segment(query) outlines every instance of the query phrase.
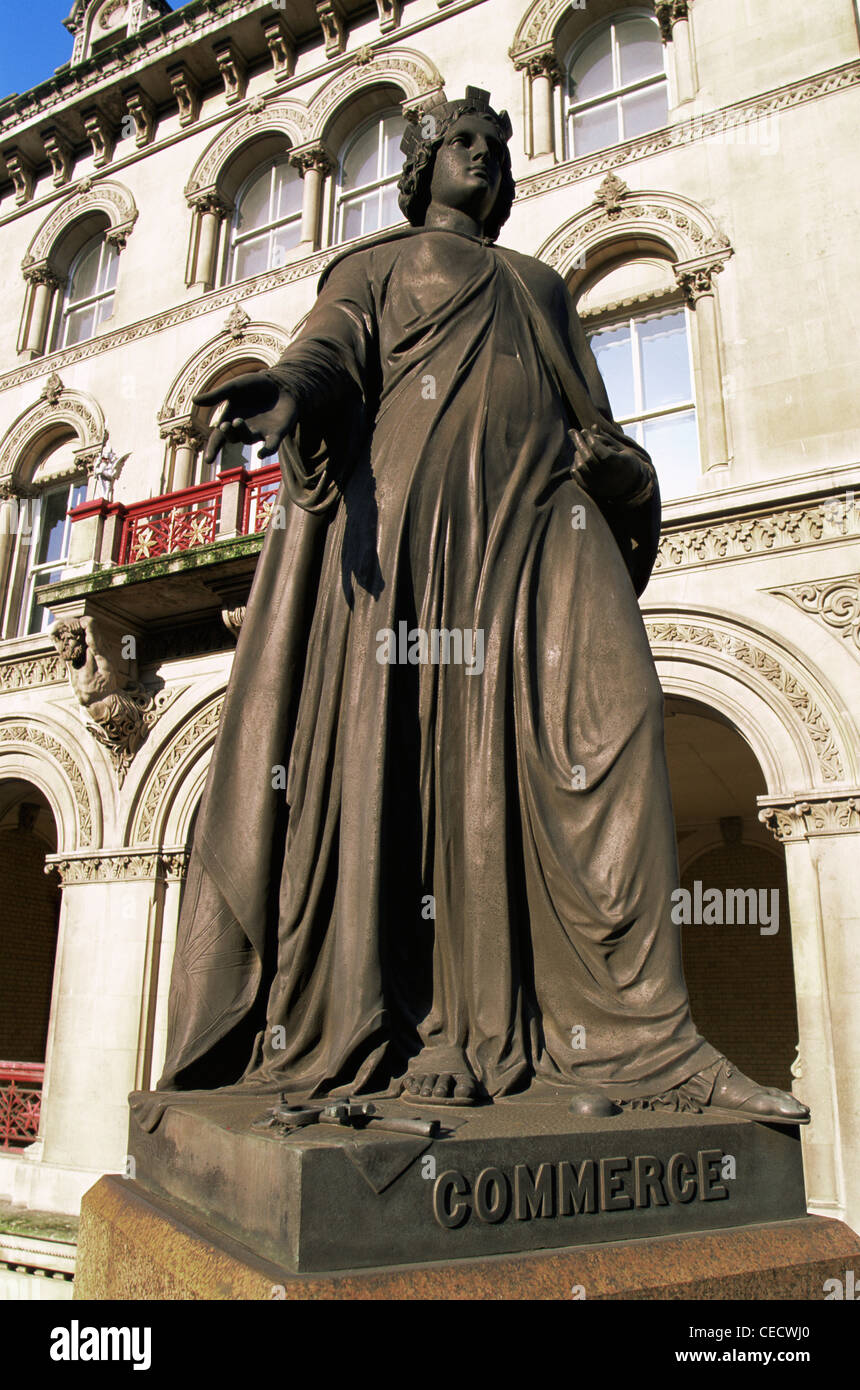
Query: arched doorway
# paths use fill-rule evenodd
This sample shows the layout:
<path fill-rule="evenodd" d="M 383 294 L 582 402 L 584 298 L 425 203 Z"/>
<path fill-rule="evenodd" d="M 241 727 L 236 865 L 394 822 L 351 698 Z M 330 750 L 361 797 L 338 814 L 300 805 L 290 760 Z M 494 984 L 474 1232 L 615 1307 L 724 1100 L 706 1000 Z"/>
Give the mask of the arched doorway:
<path fill-rule="evenodd" d="M 666 697 L 666 746 L 672 789 L 681 872 L 681 887 L 687 891 L 690 922 L 681 917 L 684 965 L 694 1018 L 701 1033 L 746 1073 L 763 1084 L 789 1089 L 798 1039 L 798 1026 L 784 852 L 758 822 L 756 797 L 767 792 L 763 772 L 748 744 L 726 718 L 704 705 L 681 697 Z"/>
<path fill-rule="evenodd" d="M 27 781 L 12 779 L 0 783 L 0 955 L 4 964 L 0 976 L 0 1149 L 31 1143 L 38 1135 L 41 1092 L 50 1016 L 61 892 L 57 871 L 45 872 L 45 856 L 57 850 L 57 829 L 50 806 L 41 791 Z"/>

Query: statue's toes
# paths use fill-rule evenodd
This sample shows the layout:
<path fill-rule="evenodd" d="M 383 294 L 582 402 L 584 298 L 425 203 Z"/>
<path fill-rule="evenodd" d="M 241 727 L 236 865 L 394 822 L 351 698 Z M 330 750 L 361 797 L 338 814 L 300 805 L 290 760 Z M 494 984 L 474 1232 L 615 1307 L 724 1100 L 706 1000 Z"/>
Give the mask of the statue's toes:
<path fill-rule="evenodd" d="M 420 1081 L 409 1073 L 403 1081 L 403 1089 L 410 1094 L 415 1095 L 420 1094 L 421 1085 Z"/>
<path fill-rule="evenodd" d="M 451 1095 L 453 1086 L 453 1077 L 449 1074 L 440 1074 L 438 1077 L 432 1093 L 434 1097 L 441 1098 L 446 1098 Z"/>
<path fill-rule="evenodd" d="M 477 1084 L 474 1079 L 468 1076 L 461 1076 L 456 1079 L 456 1083 L 454 1087 L 453 1094 L 455 1100 L 470 1101 L 475 1099 L 477 1092 Z"/>
<path fill-rule="evenodd" d="M 810 1117 L 810 1110 L 790 1094 L 774 1088 L 762 1088 L 740 1107 L 742 1111 L 767 1119 L 776 1119 L 794 1123 L 807 1123 Z"/>
<path fill-rule="evenodd" d="M 436 1075 L 427 1075 L 423 1080 L 419 1094 L 423 1097 L 433 1095 L 437 1079 Z"/>

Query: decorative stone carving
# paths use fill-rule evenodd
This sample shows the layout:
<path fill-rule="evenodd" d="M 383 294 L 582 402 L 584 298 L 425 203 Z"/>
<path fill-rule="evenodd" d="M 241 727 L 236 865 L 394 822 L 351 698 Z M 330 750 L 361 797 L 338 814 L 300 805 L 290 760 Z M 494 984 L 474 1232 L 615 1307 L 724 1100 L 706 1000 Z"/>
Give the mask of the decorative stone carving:
<path fill-rule="evenodd" d="M 222 608 L 221 613 L 222 621 L 229 632 L 237 639 L 241 630 L 246 614 L 246 606 L 242 605 L 231 608 Z"/>
<path fill-rule="evenodd" d="M 86 782 L 79 765 L 62 743 L 33 723 L 8 722 L 0 724 L 0 742 L 14 742 L 28 744 L 48 754 L 61 768 L 70 786 L 77 812 L 80 844 L 90 845 L 94 837 L 94 812 Z"/>
<path fill-rule="evenodd" d="M 55 187 L 60 187 L 68 182 L 71 174 L 73 159 L 71 148 L 55 127 L 47 127 L 41 134 L 41 140 L 52 168 L 52 182 Z"/>
<path fill-rule="evenodd" d="M 12 181 L 16 205 L 20 206 L 30 201 L 33 195 L 34 184 L 35 180 L 33 166 L 24 154 L 15 148 L 5 150 L 3 154 L 9 175 Z"/>
<path fill-rule="evenodd" d="M 156 112 L 154 104 L 144 91 L 139 88 L 131 88 L 124 94 L 127 111 L 131 115 L 135 130 L 135 141 L 136 147 L 141 148 L 151 143 L 154 136 L 156 123 Z"/>
<path fill-rule="evenodd" d="M 688 304 L 694 307 L 699 299 L 705 295 L 714 294 L 713 277 L 724 269 L 723 260 L 716 259 L 708 263 L 692 266 L 675 265 L 674 269 L 677 283 L 683 293 Z"/>
<path fill-rule="evenodd" d="M 234 341 L 241 341 L 245 330 L 252 320 L 242 306 L 235 304 L 232 309 L 225 323 L 225 330 Z"/>
<path fill-rule="evenodd" d="M 189 852 L 183 848 L 166 850 L 133 850 L 110 851 L 78 856 L 46 856 L 45 872 L 57 871 L 64 887 L 85 883 L 156 879 L 181 879 L 185 877 Z"/>
<path fill-rule="evenodd" d="M 262 23 L 262 28 L 272 60 L 275 81 L 283 81 L 292 76 L 295 67 L 296 45 L 295 35 L 282 17 L 266 18 Z"/>
<path fill-rule="evenodd" d="M 844 776 L 844 766 L 834 733 L 820 707 L 795 674 L 782 661 L 749 638 L 728 630 L 698 621 L 692 622 L 647 618 L 645 624 L 651 645 L 680 646 L 693 646 L 741 664 L 767 683 L 785 702 L 803 726 L 812 745 L 823 781 L 841 781 Z"/>
<path fill-rule="evenodd" d="M 860 832 L 860 796 L 855 792 L 836 799 L 816 799 L 812 796 L 805 800 L 789 800 L 768 804 L 766 798 L 760 798 L 759 820 L 768 827 L 780 842 L 785 842 L 841 833 Z"/>
<path fill-rule="evenodd" d="M 201 96 L 198 82 L 183 62 L 167 68 L 167 75 L 170 85 L 179 107 L 179 125 L 184 128 L 197 120 L 200 112 Z"/>
<path fill-rule="evenodd" d="M 628 185 L 610 172 L 603 180 L 595 192 L 594 201 L 603 207 L 608 216 L 612 217 L 620 212 L 622 201 L 630 192 Z"/>
<path fill-rule="evenodd" d="M 830 579 L 814 581 L 769 589 L 769 593 L 787 600 L 803 612 L 818 619 L 831 630 L 837 633 L 860 653 L 860 579 L 855 575 Z"/>
<path fill-rule="evenodd" d="M 26 281 L 33 286 L 44 285 L 51 291 L 58 289 L 62 282 L 59 278 L 45 263 L 29 266 L 22 270 Z"/>
<path fill-rule="evenodd" d="M 154 828 L 165 790 L 179 767 L 190 758 L 201 752 L 214 738 L 220 719 L 224 697 L 223 693 L 197 713 L 172 741 L 145 785 L 134 830 L 136 840 L 144 843 L 151 842 Z"/>
<path fill-rule="evenodd" d="M 718 522 L 705 521 L 679 530 L 665 530 L 662 536 L 655 565 L 655 572 L 737 558 L 809 545 L 828 540 L 841 540 L 847 535 L 860 535 L 860 508 L 837 497 L 807 504 L 800 509 L 784 508 Z"/>
<path fill-rule="evenodd" d="M 319 0 L 315 7 L 323 35 L 326 56 L 330 58 L 338 55 L 344 51 L 346 39 L 346 31 L 342 14 L 336 0 Z"/>
<path fill-rule="evenodd" d="M 329 152 L 321 145 L 313 145 L 292 151 L 289 157 L 290 162 L 299 172 L 302 177 L 310 170 L 315 170 L 324 176 L 331 172 L 336 166 L 336 162 Z"/>
<path fill-rule="evenodd" d="M 399 26 L 401 9 L 400 0 L 376 0 L 380 30 L 385 33 L 395 29 Z"/>
<path fill-rule="evenodd" d="M 238 360 L 247 358 L 249 349 L 265 364 L 274 366 L 288 344 L 288 335 L 273 325 L 258 325 L 252 328 L 245 324 L 239 338 L 234 337 L 228 328 L 207 344 L 186 364 L 172 384 L 158 417 L 162 425 L 183 424 L 191 419 L 194 395 L 203 390 L 218 370 L 227 366 L 234 357 Z"/>
<path fill-rule="evenodd" d="M 56 652 L 47 654 L 0 663 L 0 692 L 23 690 L 47 685 L 60 684 L 65 680 L 67 675 L 65 662 Z"/>
<path fill-rule="evenodd" d="M 679 21 L 688 19 L 689 0 L 656 0 L 655 11 L 664 43 L 671 42 L 673 26 Z"/>
<path fill-rule="evenodd" d="M 104 417 L 98 404 L 78 391 L 64 390 L 60 381 L 60 392 L 51 391 L 51 396 L 45 395 L 17 419 L 0 442 L 0 475 L 14 475 L 17 483 L 17 469 L 47 427 L 68 424 L 80 440 L 80 447 L 76 452 L 76 459 L 80 458 L 82 451 L 100 448 L 105 432 Z"/>
<path fill-rule="evenodd" d="M 229 106 L 235 104 L 244 98 L 247 86 L 247 66 L 243 57 L 231 39 L 213 45 L 216 61 L 224 82 L 226 102 Z"/>
<path fill-rule="evenodd" d="M 518 53 L 511 49 L 509 54 L 517 71 L 525 71 L 531 79 L 542 76 L 549 78 L 552 83 L 557 83 L 564 74 L 556 56 L 554 45 L 549 45 L 536 51 Z"/>
<path fill-rule="evenodd" d="M 82 114 L 84 129 L 93 151 L 93 162 L 98 169 L 111 162 L 115 143 L 115 133 L 108 117 L 102 110 L 95 108 Z"/>
<path fill-rule="evenodd" d="M 117 455 L 113 448 L 108 448 L 107 434 L 98 455 L 93 463 L 92 472 L 95 488 L 95 495 L 102 498 L 109 503 L 113 501 L 113 492 L 115 483 L 125 463 L 130 456 L 130 451 L 121 457 Z"/>
<path fill-rule="evenodd" d="M 93 737 L 108 750 L 120 786 L 133 758 L 147 736 L 149 730 L 174 697 L 175 692 L 164 692 L 154 695 L 132 677 L 133 663 L 120 652 L 118 642 L 109 639 L 99 623 L 89 615 L 78 618 L 64 619 L 54 624 L 49 633 L 58 651 L 65 661 L 70 684 L 79 702 L 92 721 L 85 726 Z"/>
<path fill-rule="evenodd" d="M 221 170 L 228 164 L 233 155 L 250 137 L 259 132 L 271 130 L 281 131 L 291 145 L 306 143 L 309 135 L 307 112 L 295 102 L 276 102 L 269 105 L 261 112 L 246 112 L 216 136 L 203 153 L 194 168 L 185 189 L 186 197 L 190 198 L 201 191 L 215 192 Z"/>
<path fill-rule="evenodd" d="M 87 211 L 104 211 L 109 218 L 112 230 L 127 236 L 137 221 L 138 211 L 131 193 L 120 184 L 109 180 L 82 180 L 46 219 L 31 242 L 23 263 L 24 268 L 35 263 L 47 262 L 54 247 L 67 228 Z"/>

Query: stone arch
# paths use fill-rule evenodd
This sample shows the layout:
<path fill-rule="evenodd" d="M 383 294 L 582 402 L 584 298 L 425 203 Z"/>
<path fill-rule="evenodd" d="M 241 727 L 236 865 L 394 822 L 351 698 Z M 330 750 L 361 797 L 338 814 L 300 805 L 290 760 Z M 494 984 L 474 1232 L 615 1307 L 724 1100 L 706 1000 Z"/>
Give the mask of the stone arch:
<path fill-rule="evenodd" d="M 99 848 L 102 844 L 103 822 L 101 799 L 92 767 L 71 743 L 66 732 L 47 720 L 30 717 L 25 721 L 13 716 L 0 719 L 0 782 L 10 779 L 18 779 L 32 783 L 43 793 L 51 809 L 57 828 L 58 854 L 67 854 L 83 849 Z"/>
<path fill-rule="evenodd" d="M 248 323 L 234 333 L 228 327 L 206 343 L 181 369 L 170 386 L 158 418 L 161 424 L 191 421 L 194 410 L 192 399 L 195 394 L 203 390 L 214 376 L 233 365 L 252 358 L 273 366 L 290 342 L 290 335 L 273 323 Z"/>
<path fill-rule="evenodd" d="M 81 181 L 74 192 L 64 199 L 42 224 L 31 242 L 23 262 L 25 272 L 44 265 L 60 277 L 65 276 L 73 258 L 89 234 L 89 228 L 98 220 L 107 220 L 107 236 L 118 248 L 122 248 L 138 217 L 138 211 L 132 194 L 124 185 L 112 180 L 93 181 L 88 178 Z"/>
<path fill-rule="evenodd" d="M 565 278 L 572 276 L 574 289 L 582 275 L 596 268 L 600 258 L 617 245 L 639 246 L 668 254 L 676 268 L 676 274 L 689 268 L 709 266 L 713 274 L 734 253 L 729 239 L 703 208 L 681 195 L 659 191 L 633 192 L 613 174 L 609 174 L 597 190 L 594 201 L 546 239 L 536 255 Z"/>
<path fill-rule="evenodd" d="M 402 93 L 402 105 L 406 113 L 444 95 L 442 77 L 435 65 L 417 50 L 396 48 L 377 53 L 367 60 L 350 66 L 322 85 L 310 104 L 308 114 L 311 141 L 327 144 L 339 141 L 340 116 L 344 108 L 354 108 L 356 102 L 380 87 L 394 87 Z"/>
<path fill-rule="evenodd" d="M 161 847 L 184 844 L 187 839 L 193 815 L 199 800 L 211 750 L 217 732 L 225 691 L 221 687 L 196 706 L 174 729 L 169 739 L 143 775 L 129 813 L 126 844 Z"/>
<path fill-rule="evenodd" d="M 199 158 L 192 171 L 185 189 L 187 199 L 203 193 L 217 193 L 227 202 L 231 202 L 242 180 L 250 170 L 250 164 L 246 168 L 241 156 L 247 149 L 253 163 L 261 162 L 265 155 L 264 146 L 294 147 L 302 145 L 309 137 L 309 115 L 304 105 L 296 101 L 281 101 L 267 106 L 261 111 L 250 111 L 233 122 L 216 136 Z"/>
<path fill-rule="evenodd" d="M 646 607 L 642 615 L 665 693 L 686 697 L 722 713 L 746 740 L 764 772 L 768 797 L 782 797 L 800 789 L 829 788 L 856 783 L 858 736 L 852 717 L 840 708 L 839 698 L 821 673 L 817 671 L 789 643 L 762 628 L 712 610 Z"/>
<path fill-rule="evenodd" d="M 28 485 L 40 452 L 55 440 L 71 432 L 80 442 L 74 453 L 81 470 L 88 466 L 101 446 L 105 435 L 105 418 L 100 406 L 93 398 L 83 392 L 63 389 L 60 382 L 60 392 L 51 398 L 42 398 L 22 413 L 13 423 L 0 442 L 0 491 L 15 493 Z"/>

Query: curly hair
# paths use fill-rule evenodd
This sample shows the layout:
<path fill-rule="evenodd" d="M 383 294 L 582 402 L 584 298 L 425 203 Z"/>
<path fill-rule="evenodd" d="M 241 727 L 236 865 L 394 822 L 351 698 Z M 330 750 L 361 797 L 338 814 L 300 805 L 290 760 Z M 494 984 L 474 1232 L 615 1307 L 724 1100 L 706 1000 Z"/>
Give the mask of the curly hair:
<path fill-rule="evenodd" d="M 436 155 L 448 130 L 464 114 L 473 113 L 487 117 L 486 108 L 465 105 L 437 123 L 432 137 L 416 140 L 406 158 L 398 184 L 398 202 L 401 210 L 412 226 L 423 226 L 431 199 L 431 184 Z M 503 129 L 499 126 L 503 147 L 501 184 L 494 205 L 484 224 L 484 234 L 491 242 L 496 240 L 502 227 L 509 217 L 515 194 L 515 183 L 512 175 L 510 155 Z"/>

